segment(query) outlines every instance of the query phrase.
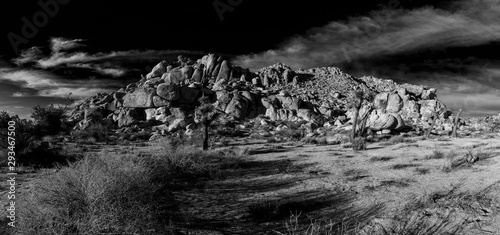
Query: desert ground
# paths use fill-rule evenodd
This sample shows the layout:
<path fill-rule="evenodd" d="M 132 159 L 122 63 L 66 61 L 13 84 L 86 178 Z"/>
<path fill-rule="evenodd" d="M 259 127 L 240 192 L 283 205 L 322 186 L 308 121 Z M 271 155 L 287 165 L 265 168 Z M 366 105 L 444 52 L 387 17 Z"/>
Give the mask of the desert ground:
<path fill-rule="evenodd" d="M 500 234 L 500 137 L 455 139 L 446 137 L 426 138 L 409 136 L 393 138 L 369 144 L 366 151 L 353 151 L 349 143 L 333 145 L 306 144 L 301 142 L 270 143 L 265 140 L 236 138 L 219 145 L 213 151 L 235 151 L 237 161 L 230 161 L 229 166 L 219 170 L 218 177 L 191 181 L 186 187 L 171 191 L 169 196 L 171 233 L 176 234 L 486 234 Z M 68 144 L 74 150 L 103 155 L 144 155 L 164 152 L 163 142 L 139 143 L 130 142 L 112 145 L 101 144 L 93 145 Z M 37 184 L 37 179 L 57 174 L 62 168 L 40 169 L 21 167 L 17 180 L 18 186 L 17 197 L 27 199 L 29 190 Z M 0 196 L 2 205 L 7 205 L 8 187 L 2 186 Z M 156 230 L 144 228 L 142 234 L 155 234 Z M 4 220 L 2 234 L 9 233 Z"/>

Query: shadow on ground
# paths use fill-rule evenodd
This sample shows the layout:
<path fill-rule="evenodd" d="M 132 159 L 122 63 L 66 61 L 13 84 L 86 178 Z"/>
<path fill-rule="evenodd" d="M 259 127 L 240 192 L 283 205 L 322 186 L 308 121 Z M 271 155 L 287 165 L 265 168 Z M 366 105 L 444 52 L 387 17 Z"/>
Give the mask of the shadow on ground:
<path fill-rule="evenodd" d="M 281 160 L 277 161 L 248 161 L 240 163 L 236 169 L 227 169 L 225 181 L 210 181 L 205 183 L 204 187 L 175 193 L 175 199 L 179 204 L 180 215 L 172 221 L 180 235 L 195 231 L 201 234 L 276 234 L 272 231 L 284 231 L 284 221 L 289 219 L 291 214 L 301 214 L 301 223 L 306 224 L 310 223 L 309 218 L 320 219 L 336 222 L 342 222 L 342 226 L 352 229 L 356 226 L 367 222 L 382 210 L 382 206 L 375 206 L 367 208 L 357 208 L 352 205 L 356 198 L 354 194 L 342 192 L 302 191 L 293 188 L 310 175 L 302 174 L 310 165 L 296 165 L 290 160 Z"/>

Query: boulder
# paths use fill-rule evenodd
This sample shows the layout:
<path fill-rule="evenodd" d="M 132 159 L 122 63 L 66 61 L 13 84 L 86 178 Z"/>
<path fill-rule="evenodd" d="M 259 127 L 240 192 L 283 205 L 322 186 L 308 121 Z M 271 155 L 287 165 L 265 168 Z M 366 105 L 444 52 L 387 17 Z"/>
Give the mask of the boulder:
<path fill-rule="evenodd" d="M 278 120 L 277 109 L 272 106 L 270 106 L 270 107 L 266 109 L 265 116 L 269 117 L 271 121 L 275 121 Z"/>
<path fill-rule="evenodd" d="M 403 102 L 401 98 L 398 94 L 390 94 L 388 97 L 386 111 L 391 113 L 395 113 L 399 112 L 402 108 L 403 106 Z"/>
<path fill-rule="evenodd" d="M 228 62 L 225 60 L 221 63 L 216 80 L 216 82 L 220 81 L 221 80 L 229 81 L 230 77 L 231 69 Z"/>
<path fill-rule="evenodd" d="M 185 119 L 176 119 L 172 121 L 168 127 L 167 131 L 169 132 L 173 132 L 184 129 L 189 125 L 195 122 L 194 121 L 192 118 L 187 118 Z"/>
<path fill-rule="evenodd" d="M 234 117 L 238 119 L 243 119 L 247 116 L 247 112 L 249 104 L 249 101 L 243 97 L 239 95 L 234 95 L 231 101 L 227 106 L 225 110 L 225 113 Z"/>
<path fill-rule="evenodd" d="M 154 96 L 153 99 L 153 103 L 155 107 L 170 107 L 171 103 L 171 102 L 159 96 Z"/>
<path fill-rule="evenodd" d="M 168 84 L 174 84 L 178 85 L 183 83 L 184 79 L 183 78 L 184 76 L 182 72 L 179 68 L 175 68 L 164 74 L 163 73 L 162 79 Z"/>
<path fill-rule="evenodd" d="M 146 119 L 146 121 L 155 120 L 155 118 L 156 108 L 152 108 L 148 109 L 145 109 L 144 111 L 146 115 L 145 121 Z"/>
<path fill-rule="evenodd" d="M 302 102 L 299 98 L 287 96 L 284 96 L 278 95 L 277 98 L 281 103 L 281 106 L 285 109 L 295 110 L 299 110 L 300 107 Z"/>
<path fill-rule="evenodd" d="M 206 62 L 206 73 L 207 75 L 211 75 L 213 70 L 215 69 L 218 58 L 219 57 L 213 54 L 209 54 L 207 57 Z"/>
<path fill-rule="evenodd" d="M 404 84 L 404 88 L 410 93 L 417 97 L 421 96 L 424 90 L 425 89 L 421 86 L 417 85 Z"/>
<path fill-rule="evenodd" d="M 153 101 L 153 97 L 156 95 L 156 91 L 154 88 L 140 87 L 141 88 L 137 88 L 134 92 L 126 94 L 123 99 L 124 100 L 123 105 L 124 107 L 133 108 L 150 108 L 154 107 Z"/>
<path fill-rule="evenodd" d="M 384 129 L 388 129 L 390 130 L 395 129 L 398 125 L 398 121 L 393 115 L 382 113 L 383 114 L 379 114 L 376 112 L 372 112 L 372 114 L 370 117 L 367 121 L 367 127 L 374 131 L 379 131 Z"/>
<path fill-rule="evenodd" d="M 160 63 L 155 66 L 149 74 L 147 74 L 146 78 L 149 79 L 156 77 L 160 77 L 165 73 L 167 72 L 167 67 L 168 65 L 166 61 L 161 61 Z"/>
<path fill-rule="evenodd" d="M 193 82 L 202 83 L 203 79 L 204 64 L 199 64 L 197 68 L 195 69 L 193 74 L 191 78 L 191 79 Z"/>
<path fill-rule="evenodd" d="M 178 85 L 173 84 L 169 83 L 162 83 L 164 84 L 160 84 L 157 88 L 157 94 L 162 98 L 163 98 L 168 101 L 175 101 L 181 98 Z"/>
<path fill-rule="evenodd" d="M 311 110 L 307 109 L 299 109 L 297 113 L 297 117 L 301 118 L 305 121 L 310 122 L 314 121 L 313 116 L 313 112 Z"/>
<path fill-rule="evenodd" d="M 193 67 L 189 66 L 187 66 L 180 69 L 182 76 L 182 82 L 186 84 L 187 82 L 188 84 L 191 79 L 191 78 L 193 75 L 194 71 Z"/>
<path fill-rule="evenodd" d="M 436 96 L 436 89 L 434 88 L 430 88 L 432 89 L 424 90 L 422 93 L 421 98 L 425 100 L 434 99 Z"/>
<path fill-rule="evenodd" d="M 171 114 L 171 113 L 169 109 L 165 107 L 161 107 L 161 108 L 156 109 L 154 116 L 155 120 L 163 123 L 167 123 Z"/>
<path fill-rule="evenodd" d="M 165 80 L 160 77 L 156 77 L 151 79 L 150 79 L 146 81 L 145 82 L 143 86 L 148 87 L 153 87 L 164 82 L 164 81 Z"/>

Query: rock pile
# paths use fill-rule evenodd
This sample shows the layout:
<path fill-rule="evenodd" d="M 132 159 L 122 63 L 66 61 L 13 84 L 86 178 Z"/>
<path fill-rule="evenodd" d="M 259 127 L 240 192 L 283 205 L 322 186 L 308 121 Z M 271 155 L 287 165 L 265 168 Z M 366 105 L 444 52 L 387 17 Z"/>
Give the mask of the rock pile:
<path fill-rule="evenodd" d="M 391 80 L 383 80 L 372 77 L 356 78 L 333 67 L 294 71 L 287 65 L 277 64 L 262 69 L 254 73 L 247 69 L 232 65 L 231 62 L 218 55 L 210 54 L 195 61 L 180 56 L 178 61 L 172 62 L 161 61 L 142 79 L 110 94 L 97 94 L 77 105 L 71 114 L 71 119 L 78 123 L 74 129 L 85 129 L 97 122 L 104 123 L 106 127 L 122 132 L 126 130 L 147 132 L 151 136 L 163 135 L 181 130 L 191 131 L 194 127 L 194 111 L 200 97 L 208 97 L 220 113 L 220 122 L 224 123 L 248 120 L 258 117 L 273 121 L 305 122 L 318 126 L 333 126 L 348 129 L 351 123 L 352 115 L 348 97 L 354 91 L 376 94 L 373 102 L 365 102 L 360 112 L 360 120 L 366 119 L 367 127 L 376 132 L 383 133 L 428 127 L 435 112 L 438 116 L 437 129 L 449 130 L 450 117 L 451 112 L 436 98 L 436 89 L 407 84 L 397 84 Z"/>

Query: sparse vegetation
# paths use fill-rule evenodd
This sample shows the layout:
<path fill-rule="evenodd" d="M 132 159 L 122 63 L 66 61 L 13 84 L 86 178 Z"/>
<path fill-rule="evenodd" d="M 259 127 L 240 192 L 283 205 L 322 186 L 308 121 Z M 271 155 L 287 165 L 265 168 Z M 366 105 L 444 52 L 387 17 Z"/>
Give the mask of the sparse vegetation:
<path fill-rule="evenodd" d="M 374 162 L 379 161 L 385 162 L 394 159 L 393 157 L 383 156 L 379 156 L 381 157 L 374 157 L 370 158 L 370 161 Z"/>
<path fill-rule="evenodd" d="M 446 160 L 442 168 L 443 172 L 450 172 L 462 166 L 470 166 L 475 163 L 479 161 L 484 160 L 491 158 L 493 152 L 489 151 L 485 151 L 485 150 L 481 148 L 479 149 L 473 150 L 469 150 L 463 154 L 459 154 L 455 152 L 451 152 L 447 155 Z"/>
<path fill-rule="evenodd" d="M 445 157 L 445 153 L 437 149 L 437 147 L 433 150 L 432 154 L 426 156 L 426 159 L 441 159 Z"/>
<path fill-rule="evenodd" d="M 208 150 L 209 130 L 210 127 L 213 121 L 215 121 L 219 114 L 213 105 L 209 102 L 208 97 L 203 96 L 199 101 L 200 101 L 200 105 L 196 110 L 196 120 L 202 124 L 204 128 L 203 135 L 204 139 L 203 140 L 203 150 Z"/>
<path fill-rule="evenodd" d="M 178 148 L 174 152 L 171 148 L 166 154 L 139 154 L 132 152 L 128 154 L 107 154 L 89 155 L 80 161 L 60 169 L 56 174 L 36 180 L 34 187 L 21 203 L 19 229 L 22 234 L 98 234 L 106 233 L 123 234 L 143 233 L 146 229 L 148 233 L 159 234 L 170 234 L 174 232 L 171 221 L 175 216 L 175 202 L 172 194 L 173 190 L 184 187 L 185 182 L 199 182 L 205 178 L 219 177 L 220 168 L 229 167 L 235 168 L 234 164 L 244 152 L 233 150 L 222 152 L 204 152 L 188 147 Z"/>
<path fill-rule="evenodd" d="M 421 165 L 419 164 L 415 164 L 411 163 L 405 164 L 406 163 L 402 163 L 400 164 L 396 164 L 391 166 L 391 169 L 397 170 L 413 167 L 417 167 Z"/>
<path fill-rule="evenodd" d="M 35 106 L 31 116 L 38 128 L 37 130 L 39 135 L 52 135 L 57 134 L 62 131 L 68 128 L 66 121 L 67 117 L 68 106 L 51 105 L 47 107 Z"/>

